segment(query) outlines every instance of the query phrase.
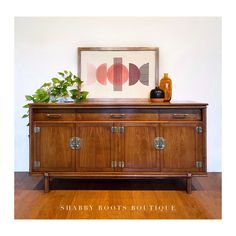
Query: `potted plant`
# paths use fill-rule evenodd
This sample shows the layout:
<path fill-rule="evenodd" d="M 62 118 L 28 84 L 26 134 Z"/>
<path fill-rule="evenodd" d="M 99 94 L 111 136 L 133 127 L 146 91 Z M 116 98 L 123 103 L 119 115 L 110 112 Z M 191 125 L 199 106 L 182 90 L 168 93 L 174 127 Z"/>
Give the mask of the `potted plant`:
<path fill-rule="evenodd" d="M 30 95 L 26 95 L 25 97 L 27 101 L 35 103 L 46 103 L 50 102 L 54 103 L 59 102 L 69 102 L 67 101 L 75 102 L 79 102 L 87 98 L 88 92 L 86 91 L 81 91 L 81 86 L 83 82 L 79 77 L 75 75 L 70 71 L 65 70 L 62 72 L 58 72 L 59 78 L 55 77 L 51 79 L 51 82 L 47 82 L 42 85 L 41 87 L 36 90 L 34 94 Z M 21 117 L 25 118 L 29 117 L 29 110 L 27 111 L 28 112 Z M 23 107 L 28 109 L 29 108 L 29 104 L 27 102 L 27 104 L 23 106 Z"/>

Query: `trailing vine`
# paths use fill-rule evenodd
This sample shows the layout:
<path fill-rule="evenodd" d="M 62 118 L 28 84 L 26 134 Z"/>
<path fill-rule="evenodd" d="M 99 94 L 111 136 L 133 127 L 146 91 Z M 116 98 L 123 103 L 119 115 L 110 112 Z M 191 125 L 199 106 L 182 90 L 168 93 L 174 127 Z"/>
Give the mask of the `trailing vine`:
<path fill-rule="evenodd" d="M 65 70 L 62 72 L 58 72 L 59 78 L 55 77 L 51 79 L 51 82 L 46 82 L 31 95 L 26 95 L 25 97 L 28 102 L 39 103 L 47 103 L 51 102 L 54 103 L 59 102 L 68 101 L 68 99 L 73 102 L 79 102 L 87 98 L 88 92 L 86 91 L 81 91 L 81 86 L 83 82 L 79 77 L 75 75 L 70 71 Z M 22 118 L 26 118 L 29 117 L 29 105 L 28 103 L 23 106 L 23 107 L 28 109 L 27 113 L 22 116 Z"/>

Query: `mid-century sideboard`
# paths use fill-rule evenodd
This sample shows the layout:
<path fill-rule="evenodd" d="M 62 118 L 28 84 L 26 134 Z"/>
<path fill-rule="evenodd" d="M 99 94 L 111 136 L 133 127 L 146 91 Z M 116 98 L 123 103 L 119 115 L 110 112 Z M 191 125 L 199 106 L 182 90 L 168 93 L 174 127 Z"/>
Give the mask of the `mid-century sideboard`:
<path fill-rule="evenodd" d="M 206 176 L 207 172 L 206 143 L 206 103 L 153 103 L 146 99 L 88 99 L 79 103 L 36 103 L 30 104 L 30 175 L 44 175 L 45 192 L 49 191 L 50 178 L 62 177 L 91 178 L 122 178 L 126 179 L 135 178 L 170 178 L 177 177 L 186 178 L 186 191 L 191 194 L 192 176 Z"/>

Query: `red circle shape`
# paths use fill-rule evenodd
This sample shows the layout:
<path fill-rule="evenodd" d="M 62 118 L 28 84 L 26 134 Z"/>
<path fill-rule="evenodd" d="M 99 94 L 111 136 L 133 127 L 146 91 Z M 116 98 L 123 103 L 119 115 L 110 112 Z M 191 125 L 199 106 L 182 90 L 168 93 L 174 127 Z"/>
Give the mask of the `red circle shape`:
<path fill-rule="evenodd" d="M 107 64 L 105 63 L 103 64 L 102 64 L 97 68 L 96 73 L 97 81 L 103 85 L 106 85 L 107 83 Z"/>
<path fill-rule="evenodd" d="M 107 74 L 108 79 L 111 84 L 116 85 L 120 85 L 125 83 L 128 79 L 129 73 L 127 67 L 122 64 L 113 64 L 113 65 L 109 67 Z M 114 74 L 115 69 L 119 73 Z"/>

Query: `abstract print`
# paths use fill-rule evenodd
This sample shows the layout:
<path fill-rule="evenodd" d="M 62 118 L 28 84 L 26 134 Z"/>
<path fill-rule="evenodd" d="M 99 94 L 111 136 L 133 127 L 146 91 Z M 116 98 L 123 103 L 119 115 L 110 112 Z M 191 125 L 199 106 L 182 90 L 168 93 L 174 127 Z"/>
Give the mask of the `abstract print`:
<path fill-rule="evenodd" d="M 122 91 L 123 85 L 123 84 L 128 83 L 129 86 L 132 86 L 139 82 L 145 86 L 149 86 L 149 63 L 144 64 L 139 67 L 133 63 L 128 63 L 128 69 L 127 66 L 123 64 L 123 58 L 121 57 L 114 57 L 113 60 L 113 64 L 111 65 L 106 64 L 108 63 L 103 63 L 96 67 L 95 66 L 91 64 L 87 64 L 87 80 L 88 84 L 91 84 L 97 82 L 102 85 L 105 86 L 109 83 L 113 85 L 113 91 Z"/>

